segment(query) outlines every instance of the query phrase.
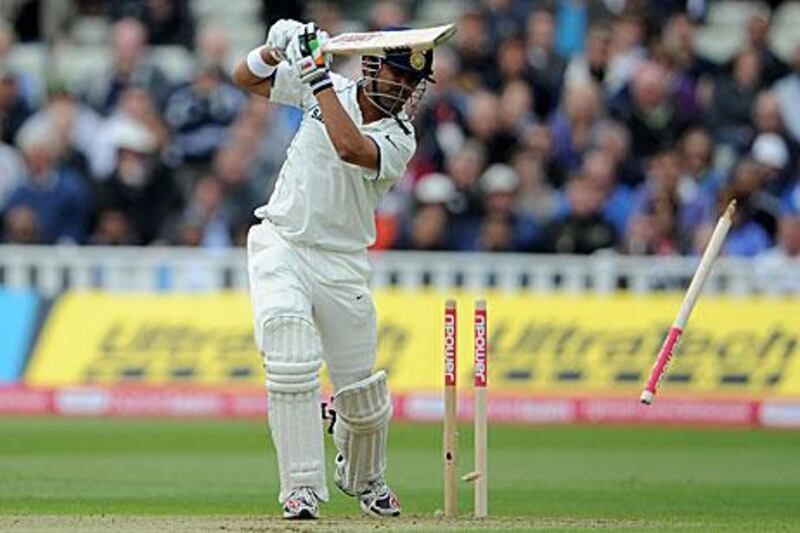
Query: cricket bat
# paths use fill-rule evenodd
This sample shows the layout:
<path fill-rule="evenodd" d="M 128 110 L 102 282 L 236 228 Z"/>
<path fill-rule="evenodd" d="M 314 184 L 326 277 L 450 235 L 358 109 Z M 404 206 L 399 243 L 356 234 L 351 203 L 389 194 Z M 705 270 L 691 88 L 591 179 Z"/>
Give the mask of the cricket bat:
<path fill-rule="evenodd" d="M 368 55 L 385 57 L 387 51 L 398 49 L 427 50 L 439 45 L 452 37 L 456 31 L 456 25 L 452 23 L 428 28 L 393 31 L 383 31 L 352 33 L 344 33 L 331 38 L 323 46 L 323 53 L 338 55 Z"/>

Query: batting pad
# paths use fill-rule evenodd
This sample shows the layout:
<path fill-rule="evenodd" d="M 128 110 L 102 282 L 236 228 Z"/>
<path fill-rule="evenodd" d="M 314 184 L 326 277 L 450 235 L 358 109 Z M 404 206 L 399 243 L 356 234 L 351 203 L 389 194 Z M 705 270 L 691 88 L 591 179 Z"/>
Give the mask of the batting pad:
<path fill-rule="evenodd" d="M 280 474 L 281 488 L 278 500 L 283 503 L 288 497 L 292 490 L 299 487 L 310 487 L 323 502 L 328 500 L 324 463 L 323 430 L 319 407 L 320 387 L 318 372 L 321 365 L 321 348 L 315 327 L 307 320 L 297 317 L 281 317 L 269 320 L 264 324 L 265 356 L 267 374 L 266 385 L 268 392 L 268 416 L 273 442 L 276 448 Z"/>
<path fill-rule="evenodd" d="M 346 491 L 353 494 L 359 494 L 367 488 L 368 483 L 384 475 L 386 468 L 386 454 L 388 431 L 388 425 L 392 415 L 392 404 L 388 389 L 386 372 L 380 371 L 365 379 L 340 389 L 332 401 L 337 414 L 337 420 L 334 430 L 334 439 L 339 452 L 344 458 L 345 470 L 341 483 Z"/>

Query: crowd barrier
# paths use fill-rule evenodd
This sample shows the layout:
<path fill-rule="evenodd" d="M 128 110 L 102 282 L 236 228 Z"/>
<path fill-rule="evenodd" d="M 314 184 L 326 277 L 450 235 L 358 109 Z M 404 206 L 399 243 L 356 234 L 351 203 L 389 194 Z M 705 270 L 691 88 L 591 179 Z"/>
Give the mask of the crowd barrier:
<path fill-rule="evenodd" d="M 373 287 L 431 288 L 443 290 L 458 288 L 477 290 L 490 287 L 509 292 L 535 292 L 612 293 L 621 289 L 636 293 L 645 293 L 684 289 L 698 264 L 695 257 L 653 257 L 620 255 L 606 251 L 587 256 L 485 253 L 410 252 L 383 251 L 371 253 Z M 93 289 L 154 292 L 246 290 L 247 282 L 244 251 L 238 249 L 42 246 L 0 245 L 0 284 L 12 289 L 32 288 L 45 297 L 54 297 L 68 289 Z M 714 271 L 706 287 L 706 292 L 739 295 L 762 293 L 777 295 L 792 292 L 800 295 L 800 258 L 779 263 L 722 257 L 715 264 Z"/>

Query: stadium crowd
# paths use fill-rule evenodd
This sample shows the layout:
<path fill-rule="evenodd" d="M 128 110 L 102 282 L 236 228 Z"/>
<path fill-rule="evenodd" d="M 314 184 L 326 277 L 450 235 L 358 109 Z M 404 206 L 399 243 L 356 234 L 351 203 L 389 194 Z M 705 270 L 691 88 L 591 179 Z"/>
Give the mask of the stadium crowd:
<path fill-rule="evenodd" d="M 377 214 L 379 249 L 504 251 L 587 254 L 609 248 L 628 254 L 698 254 L 719 214 L 732 198 L 741 206 L 723 252 L 732 256 L 776 258 L 800 255 L 800 189 L 797 164 L 800 151 L 800 46 L 787 63 L 769 48 L 770 7 L 755 11 L 747 23 L 745 45 L 724 65 L 699 56 L 693 41 L 708 2 L 623 0 L 485 0 L 463 3 L 455 39 L 435 52 L 435 78 L 414 117 L 419 148 L 405 178 L 394 187 Z M 51 79 L 43 91 L 29 73 L 13 70 L 2 59 L 12 52 L 20 24 L 0 23 L 0 209 L 3 243 L 158 244 L 217 247 L 242 245 L 254 208 L 266 201 L 300 117 L 298 112 L 247 97 L 231 84 L 226 34 L 211 24 L 196 25 L 186 0 L 126 0 L 104 7 L 113 23 L 109 45 L 114 58 L 111 70 L 98 73 L 77 89 Z M 311 18 L 331 33 L 342 31 L 347 2 L 265 2 L 265 24 L 283 15 Z M 149 57 L 150 45 L 175 44 L 189 47 L 197 61 L 190 79 L 174 84 Z M 409 24 L 421 1 L 395 1 L 370 4 L 367 28 Z M 359 65 L 337 59 L 336 70 L 357 77 Z"/>

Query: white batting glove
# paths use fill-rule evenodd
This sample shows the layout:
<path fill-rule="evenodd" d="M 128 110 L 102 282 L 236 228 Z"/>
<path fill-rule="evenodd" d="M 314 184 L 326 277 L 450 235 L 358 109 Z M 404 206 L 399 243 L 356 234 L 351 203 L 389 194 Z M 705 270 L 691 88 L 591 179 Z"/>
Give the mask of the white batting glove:
<path fill-rule="evenodd" d="M 329 55 L 322 53 L 322 47 L 329 37 L 327 33 L 318 29 L 314 23 L 308 23 L 303 30 L 294 37 L 288 47 L 286 55 L 289 62 L 295 69 L 300 80 L 310 86 L 314 94 L 332 85 L 329 74 Z"/>
<path fill-rule="evenodd" d="M 305 24 L 295 20 L 289 19 L 280 19 L 271 26 L 268 33 L 266 44 L 275 50 L 286 56 L 287 48 L 294 37 L 305 28 Z"/>

